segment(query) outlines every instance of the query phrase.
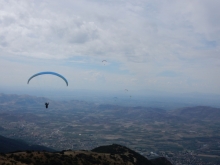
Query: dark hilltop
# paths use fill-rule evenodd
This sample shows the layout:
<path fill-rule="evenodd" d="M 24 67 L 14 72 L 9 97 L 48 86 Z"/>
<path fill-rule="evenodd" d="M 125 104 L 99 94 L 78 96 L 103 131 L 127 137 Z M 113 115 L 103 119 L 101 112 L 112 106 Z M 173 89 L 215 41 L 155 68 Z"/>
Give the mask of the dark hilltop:
<path fill-rule="evenodd" d="M 111 145 L 98 147 L 90 151 L 84 150 L 79 151 L 65 150 L 60 152 L 38 151 L 28 150 L 24 151 L 20 151 L 8 153 L 1 153 L 0 158 L 0 163 L 1 165 L 5 164 L 10 165 L 16 164 L 17 165 L 27 165 L 25 164 L 34 165 L 73 165 L 71 164 L 78 165 L 134 165 L 172 165 L 166 158 L 162 157 L 153 159 L 154 160 L 149 160 L 143 156 L 132 150 L 126 147 L 116 144 Z"/>

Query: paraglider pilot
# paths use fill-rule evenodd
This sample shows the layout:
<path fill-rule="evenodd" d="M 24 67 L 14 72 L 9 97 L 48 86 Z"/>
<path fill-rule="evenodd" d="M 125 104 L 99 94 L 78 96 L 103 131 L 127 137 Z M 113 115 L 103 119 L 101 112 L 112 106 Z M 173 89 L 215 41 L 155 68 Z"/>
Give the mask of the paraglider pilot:
<path fill-rule="evenodd" d="M 47 103 L 45 103 L 46 108 L 48 108 L 49 102 Z"/>

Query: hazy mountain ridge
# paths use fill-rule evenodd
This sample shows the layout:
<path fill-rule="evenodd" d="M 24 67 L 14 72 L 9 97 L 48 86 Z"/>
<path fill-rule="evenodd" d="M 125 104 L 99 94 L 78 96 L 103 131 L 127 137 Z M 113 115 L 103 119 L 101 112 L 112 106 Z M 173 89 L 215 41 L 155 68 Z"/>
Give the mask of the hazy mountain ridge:
<path fill-rule="evenodd" d="M 11 104 L 24 105 L 38 104 L 39 102 L 44 100 L 46 98 L 33 96 L 27 95 L 23 95 L 9 94 L 11 95 L 7 94 L 2 94 L 1 92 L 0 97 L 0 104 L 3 105 Z"/>
<path fill-rule="evenodd" d="M 27 95 L 3 94 L 1 92 L 0 97 L 0 110 L 4 111 L 5 110 L 10 110 L 29 111 L 38 110 L 45 110 L 45 102 L 49 102 L 49 108 L 53 108 L 55 110 L 70 110 L 80 108 L 83 104 L 84 108 L 90 109 L 90 107 L 96 107 L 95 104 L 77 100 L 65 101 L 55 101 L 44 97 L 40 97 Z M 16 110 L 15 108 L 16 106 Z"/>
<path fill-rule="evenodd" d="M 178 120 L 182 120 L 180 118 L 187 119 L 212 120 L 218 120 L 218 116 L 220 116 L 220 108 L 215 108 L 206 106 L 186 107 L 170 111 L 165 110 L 158 108 L 136 106 L 138 107 L 127 107 L 107 104 L 97 105 L 93 103 L 89 103 L 84 101 L 75 100 L 67 101 L 58 101 L 50 100 L 46 98 L 27 95 L 16 95 L 0 94 L 0 111 L 14 110 L 16 106 L 16 110 L 29 111 L 30 108 L 33 111 L 34 108 L 39 111 L 45 110 L 44 102 L 50 102 L 48 112 L 50 109 L 62 111 L 69 110 L 77 110 L 83 107 L 84 110 L 97 112 L 98 111 L 104 111 L 108 113 L 109 109 L 111 111 L 110 113 L 116 116 L 122 116 L 126 118 L 155 119 L 168 120 L 171 118 L 178 118 Z"/>
<path fill-rule="evenodd" d="M 217 108 L 205 106 L 198 106 L 194 107 L 187 107 L 175 110 L 174 112 L 173 110 L 171 114 L 183 117 L 189 119 L 206 120 L 219 121 L 220 112 L 220 108 Z"/>

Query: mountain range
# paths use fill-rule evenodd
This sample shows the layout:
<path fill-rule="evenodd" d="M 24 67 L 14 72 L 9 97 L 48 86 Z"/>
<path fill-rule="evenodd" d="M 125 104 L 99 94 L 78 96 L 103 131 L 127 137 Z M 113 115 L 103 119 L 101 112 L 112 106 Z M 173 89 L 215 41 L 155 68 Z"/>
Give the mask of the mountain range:
<path fill-rule="evenodd" d="M 99 111 L 113 110 L 112 113 L 118 115 L 123 114 L 123 117 L 130 118 L 150 118 L 152 119 L 157 118 L 166 119 L 174 117 L 181 120 L 191 119 L 202 120 L 212 120 L 217 121 L 219 120 L 218 116 L 220 116 L 220 108 L 217 108 L 206 106 L 185 107 L 177 109 L 171 110 L 164 110 L 160 108 L 146 107 L 137 106 L 135 107 L 129 107 L 116 105 L 104 104 L 98 105 L 94 103 L 90 103 L 83 101 L 76 100 L 64 101 L 57 101 L 51 100 L 47 98 L 27 95 L 5 94 L 0 93 L 0 112 L 5 112 L 15 110 L 20 112 L 23 111 L 32 111 L 36 110 L 41 111 L 45 110 L 44 102 L 50 102 L 49 108 L 53 108 L 53 110 L 69 110 L 82 108 L 82 104 L 84 109 L 88 109 L 92 110 Z"/>

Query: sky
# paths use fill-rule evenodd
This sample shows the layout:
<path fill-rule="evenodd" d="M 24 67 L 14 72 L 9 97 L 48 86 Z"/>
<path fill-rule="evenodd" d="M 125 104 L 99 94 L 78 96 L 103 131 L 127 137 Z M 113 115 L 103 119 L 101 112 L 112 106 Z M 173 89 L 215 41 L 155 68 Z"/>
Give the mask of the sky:
<path fill-rule="evenodd" d="M 46 1 L 42 0 L 22 0 L 18 1 L 10 0 L 0 0 L 0 89 L 7 88 L 13 89 L 18 88 L 22 90 L 39 89 L 48 89 L 52 91 L 74 91 L 78 90 L 109 91 L 119 91 L 123 92 L 127 89 L 134 94 L 143 94 L 154 91 L 169 93 L 211 93 L 220 94 L 220 9 L 220 0 L 214 0 L 135 0 L 61 0 Z M 33 79 L 27 84 L 28 78 L 34 74 L 42 71 L 53 71 L 62 75 L 69 81 L 69 86 L 65 87 L 65 82 L 57 77 L 48 75 L 40 76 Z"/>

